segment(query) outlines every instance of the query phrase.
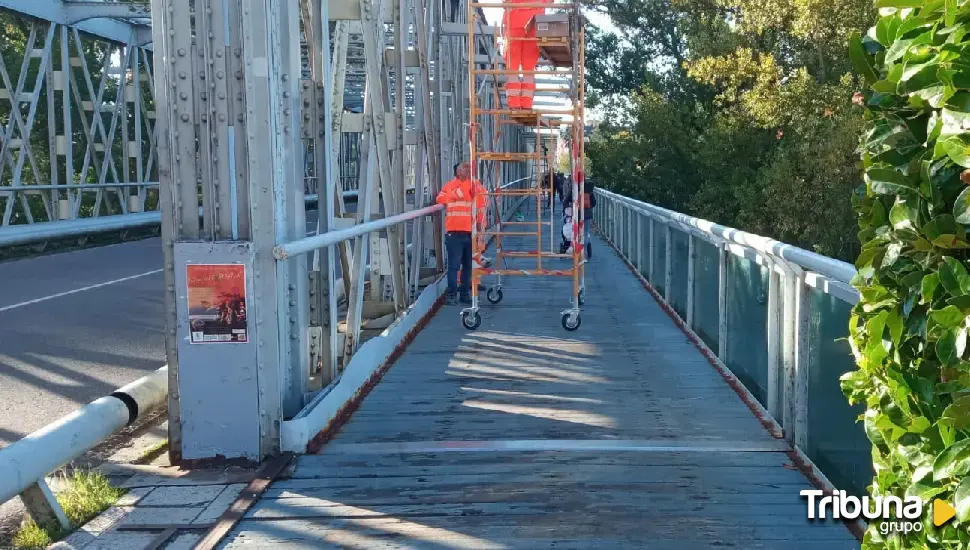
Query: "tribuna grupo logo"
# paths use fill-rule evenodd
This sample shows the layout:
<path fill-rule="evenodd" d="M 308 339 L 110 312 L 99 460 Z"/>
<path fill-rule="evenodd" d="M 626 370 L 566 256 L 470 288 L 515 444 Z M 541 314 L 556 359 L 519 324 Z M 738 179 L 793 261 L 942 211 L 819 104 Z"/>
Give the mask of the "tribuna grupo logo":
<path fill-rule="evenodd" d="M 842 490 L 835 491 L 828 494 L 821 490 L 801 490 L 800 495 L 807 498 L 808 510 L 808 519 L 858 519 L 863 518 L 869 522 L 878 521 L 881 534 L 918 532 L 923 530 L 923 501 L 919 497 L 873 496 L 855 497 Z M 940 527 L 955 516 L 954 507 L 937 498 L 933 503 L 933 524 Z"/>

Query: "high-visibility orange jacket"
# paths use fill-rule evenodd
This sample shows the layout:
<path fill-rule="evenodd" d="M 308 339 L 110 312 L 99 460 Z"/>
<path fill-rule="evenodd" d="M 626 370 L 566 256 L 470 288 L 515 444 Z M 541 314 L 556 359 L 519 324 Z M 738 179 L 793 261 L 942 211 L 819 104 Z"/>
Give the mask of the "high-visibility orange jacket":
<path fill-rule="evenodd" d="M 454 231 L 467 232 L 472 232 L 472 215 L 473 199 L 477 210 L 478 226 L 480 230 L 484 230 L 487 200 L 486 196 L 487 190 L 476 180 L 473 185 L 472 180 L 460 180 L 456 178 L 448 182 L 437 196 L 436 203 L 445 205 L 446 209 L 445 231 L 450 232 Z"/>
<path fill-rule="evenodd" d="M 544 14 L 546 9 L 540 8 L 506 8 L 503 15 L 503 27 L 507 36 L 525 36 L 525 28 L 531 18 L 536 15 Z M 507 3 L 527 3 L 531 4 L 542 3 L 552 4 L 554 0 L 506 0 Z"/>

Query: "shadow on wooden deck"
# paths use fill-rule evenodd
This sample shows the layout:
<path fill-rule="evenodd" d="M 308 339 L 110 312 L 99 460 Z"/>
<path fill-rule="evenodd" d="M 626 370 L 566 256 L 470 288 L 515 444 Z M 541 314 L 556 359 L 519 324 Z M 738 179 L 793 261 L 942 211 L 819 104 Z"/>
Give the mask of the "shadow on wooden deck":
<path fill-rule="evenodd" d="M 275 482 L 223 544 L 228 548 L 524 548 L 779 549 L 854 549 L 860 546 L 840 522 L 810 523 L 801 490 L 813 488 L 787 458 L 785 441 L 773 438 L 705 359 L 632 276 L 612 250 L 597 239 L 587 273 L 586 298 L 581 329 L 567 333 L 560 325 L 560 311 L 568 307 L 571 281 L 565 278 L 521 277 L 506 279 L 504 302 L 493 306 L 482 300 L 483 324 L 473 333 L 462 328 L 456 305 L 441 310 L 319 455 L 301 456 L 292 477 Z M 512 249 L 533 249 L 520 238 Z"/>

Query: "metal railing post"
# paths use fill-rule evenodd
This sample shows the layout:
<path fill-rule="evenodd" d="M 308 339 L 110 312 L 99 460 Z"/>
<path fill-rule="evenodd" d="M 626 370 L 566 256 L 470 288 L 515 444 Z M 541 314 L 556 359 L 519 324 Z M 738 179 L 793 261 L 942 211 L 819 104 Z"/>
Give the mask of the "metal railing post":
<path fill-rule="evenodd" d="M 718 278 L 718 349 L 717 353 L 722 362 L 727 363 L 726 355 L 728 348 L 728 314 L 727 309 L 729 302 L 727 294 L 728 286 L 728 256 L 729 252 L 726 243 L 720 243 L 719 247 Z"/>
<path fill-rule="evenodd" d="M 784 329 L 784 294 L 782 286 L 783 281 L 775 260 L 767 257 L 769 270 L 769 283 L 767 303 L 767 323 L 766 327 L 768 368 L 767 393 L 767 409 L 770 415 L 781 423 L 783 412 L 782 401 L 783 393 L 779 384 L 784 378 L 782 357 Z"/>
<path fill-rule="evenodd" d="M 633 225 L 633 217 L 635 213 L 632 207 L 627 207 L 626 220 L 624 231 L 624 236 L 625 246 L 624 248 L 625 254 L 629 259 L 632 255 L 632 247 Z"/>
<path fill-rule="evenodd" d="M 637 212 L 636 221 L 636 233 L 637 237 L 635 265 L 636 265 L 638 272 L 643 273 L 643 225 L 642 221 L 644 216 L 641 212 Z"/>
<path fill-rule="evenodd" d="M 782 344 L 781 356 L 782 364 L 782 398 L 783 426 L 786 440 L 791 444 L 795 444 L 796 433 L 799 429 L 796 412 L 797 406 L 796 386 L 797 358 L 798 347 L 796 341 L 797 337 L 798 313 L 797 300 L 799 271 L 795 266 L 779 263 L 783 270 L 782 322 L 783 321 L 781 340 Z"/>
<path fill-rule="evenodd" d="M 794 444 L 807 452 L 809 443 L 808 424 L 810 354 L 811 319 L 810 287 L 806 283 L 803 271 L 792 279 L 795 284 L 794 293 L 795 318 L 794 327 L 794 386 Z"/>
<path fill-rule="evenodd" d="M 27 488 L 19 495 L 28 514 L 37 525 L 47 525 L 56 522 L 63 528 L 70 528 L 70 523 L 63 509 L 50 489 L 45 480 L 41 478 Z"/>
<path fill-rule="evenodd" d="M 689 327 L 693 329 L 695 294 L 695 260 L 696 256 L 695 243 L 695 237 L 692 233 L 688 232 L 688 247 L 687 284 L 686 322 Z"/>
<path fill-rule="evenodd" d="M 664 286 L 664 300 L 669 303 L 671 299 L 672 291 L 673 268 L 672 237 L 672 229 L 670 223 L 665 223 L 665 263 Z"/>
<path fill-rule="evenodd" d="M 626 216 L 627 206 L 624 204 L 620 204 L 620 226 L 616 229 L 618 229 L 616 237 L 616 246 L 620 249 L 620 253 L 624 255 L 626 248 Z"/>
<path fill-rule="evenodd" d="M 654 273 L 655 259 L 654 261 L 655 253 L 655 223 L 652 215 L 649 219 L 649 240 L 648 253 L 649 257 L 648 259 L 647 278 L 652 284 L 655 282 Z"/>

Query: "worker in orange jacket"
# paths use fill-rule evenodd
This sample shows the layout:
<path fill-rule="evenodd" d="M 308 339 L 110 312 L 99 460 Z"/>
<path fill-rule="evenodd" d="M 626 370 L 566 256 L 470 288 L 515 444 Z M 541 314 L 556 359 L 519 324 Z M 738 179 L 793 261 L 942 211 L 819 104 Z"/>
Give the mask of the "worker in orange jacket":
<path fill-rule="evenodd" d="M 458 273 L 461 269 L 461 293 L 460 302 L 466 304 L 471 302 L 470 294 L 472 269 L 472 215 L 473 203 L 477 211 L 478 231 L 485 231 L 487 191 L 479 182 L 472 180 L 470 163 L 460 164 L 456 171 L 456 177 L 445 185 L 437 197 L 436 202 L 445 206 L 446 210 L 445 224 L 448 265 L 447 281 L 448 285 L 448 304 L 455 304 L 458 291 Z"/>
<path fill-rule="evenodd" d="M 539 58 L 539 52 L 534 25 L 527 30 L 528 23 L 534 16 L 546 13 L 544 8 L 516 8 L 504 10 L 503 25 L 505 41 L 505 58 L 506 68 L 510 70 L 535 71 Z M 532 110 L 536 85 L 534 75 L 528 74 L 521 77 L 517 75 L 509 75 L 505 86 L 506 102 L 509 109 Z M 551 0 L 503 0 L 508 3 L 552 3 Z"/>

